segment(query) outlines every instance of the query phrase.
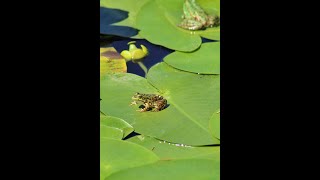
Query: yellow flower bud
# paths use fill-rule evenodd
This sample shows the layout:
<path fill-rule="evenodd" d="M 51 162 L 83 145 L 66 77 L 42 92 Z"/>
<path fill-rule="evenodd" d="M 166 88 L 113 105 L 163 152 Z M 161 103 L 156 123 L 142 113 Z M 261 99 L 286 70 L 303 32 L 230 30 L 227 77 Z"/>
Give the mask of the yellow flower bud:
<path fill-rule="evenodd" d="M 143 52 L 148 55 L 148 49 L 143 45 L 141 45 L 142 49 Z"/>
<path fill-rule="evenodd" d="M 135 41 L 132 41 L 128 43 L 129 47 L 129 50 L 125 50 L 120 53 L 127 61 L 133 60 L 131 61 L 135 62 L 136 60 L 140 60 L 143 59 L 147 54 L 148 56 L 148 49 L 143 45 L 141 45 L 141 48 L 137 48 L 135 44 L 134 45 Z"/>
<path fill-rule="evenodd" d="M 126 59 L 126 61 L 128 61 L 132 60 L 132 56 L 130 52 L 127 50 L 125 50 L 121 52 L 120 55 Z"/>

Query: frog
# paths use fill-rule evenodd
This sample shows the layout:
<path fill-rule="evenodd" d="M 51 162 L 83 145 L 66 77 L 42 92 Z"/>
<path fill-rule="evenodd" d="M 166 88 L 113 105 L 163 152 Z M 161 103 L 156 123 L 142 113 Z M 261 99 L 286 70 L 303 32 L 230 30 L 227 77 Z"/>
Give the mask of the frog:
<path fill-rule="evenodd" d="M 204 29 L 208 27 L 215 27 L 220 25 L 220 20 L 219 16 L 213 15 L 209 15 L 197 4 L 195 0 L 185 0 L 184 4 L 183 5 L 183 10 L 182 21 L 178 26 L 184 29 L 195 31 L 195 30 L 199 30 Z"/>
<path fill-rule="evenodd" d="M 157 112 L 162 110 L 166 107 L 167 103 L 167 100 L 162 96 L 155 94 L 145 94 L 137 92 L 132 97 L 133 103 L 132 101 L 130 105 L 137 105 L 137 101 L 142 102 L 144 106 L 145 107 L 141 109 L 136 111 L 145 112 L 150 110 L 153 112 Z"/>

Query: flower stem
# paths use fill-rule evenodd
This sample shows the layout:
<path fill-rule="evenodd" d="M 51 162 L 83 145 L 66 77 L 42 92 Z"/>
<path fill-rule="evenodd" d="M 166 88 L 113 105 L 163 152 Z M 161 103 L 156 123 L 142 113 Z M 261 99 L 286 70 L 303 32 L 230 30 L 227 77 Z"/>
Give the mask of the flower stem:
<path fill-rule="evenodd" d="M 140 61 L 137 62 L 138 64 L 145 73 L 145 77 L 147 74 L 147 67 Z"/>

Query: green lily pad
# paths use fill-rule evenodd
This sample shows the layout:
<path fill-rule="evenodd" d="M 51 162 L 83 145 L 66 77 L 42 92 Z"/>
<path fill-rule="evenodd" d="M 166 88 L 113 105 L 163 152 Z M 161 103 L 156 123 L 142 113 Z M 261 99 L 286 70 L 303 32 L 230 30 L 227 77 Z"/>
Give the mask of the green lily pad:
<path fill-rule="evenodd" d="M 136 18 L 137 14 L 142 6 L 149 0 L 137 0 L 139 1 L 131 0 L 100 0 L 100 6 L 103 7 L 118 9 L 126 11 L 130 12 L 129 13 L 129 17 L 123 20 L 112 24 L 112 25 L 121 26 L 127 26 L 135 28 L 137 28 L 136 23 Z M 138 39 L 142 39 L 143 37 L 142 38 L 139 32 L 138 35 L 131 37 L 132 38 Z"/>
<path fill-rule="evenodd" d="M 220 27 L 212 27 L 214 28 L 210 28 L 203 32 L 195 32 L 195 34 L 199 34 L 202 37 L 213 40 L 220 40 Z"/>
<path fill-rule="evenodd" d="M 187 159 L 195 158 L 200 159 L 219 159 L 220 157 L 220 148 L 221 147 L 217 146 L 193 147 L 182 144 L 176 144 L 156 139 L 151 137 L 140 135 L 139 136 L 135 136 L 126 140 L 127 141 L 135 143 L 145 147 L 153 152 L 159 157 L 160 157 L 160 160 L 166 160 Z"/>
<path fill-rule="evenodd" d="M 177 27 L 178 22 L 172 20 L 172 18 L 166 15 L 166 9 L 161 7 L 164 2 L 160 2 L 155 0 L 156 1 L 150 1 L 145 4 L 141 9 L 137 15 L 137 21 L 136 23 L 142 37 L 146 38 L 146 39 L 154 44 L 161 45 L 171 49 L 182 51 L 192 51 L 198 48 L 202 42 L 200 36 L 196 35 L 193 33 L 187 32 L 181 28 Z M 168 4 L 173 5 L 180 7 L 181 8 L 176 8 L 176 11 L 182 8 L 182 1 L 173 1 Z M 176 13 L 177 17 L 181 17 L 181 14 Z"/>
<path fill-rule="evenodd" d="M 116 128 L 120 130 L 121 130 L 121 139 L 125 137 L 131 133 L 132 131 L 133 133 L 133 127 L 125 121 L 121 119 L 116 117 L 107 116 L 101 117 L 100 115 L 100 126 L 102 125 L 111 127 Z M 100 133 L 105 133 L 107 132 L 102 132 L 101 128 L 100 130 Z"/>
<path fill-rule="evenodd" d="M 112 127 L 106 126 L 102 124 L 100 124 L 100 138 L 107 138 L 120 139 L 118 140 L 122 139 L 123 135 L 123 131 L 120 129 Z"/>
<path fill-rule="evenodd" d="M 220 16 L 220 0 L 197 0 L 196 2 L 209 14 L 214 14 Z M 197 31 L 194 33 L 198 34 L 203 37 L 208 39 L 215 40 L 220 40 L 220 26 L 216 27 L 206 29 L 206 31 Z"/>
<path fill-rule="evenodd" d="M 126 142 L 122 140 L 110 139 L 106 138 L 100 140 L 100 180 L 102 180 L 106 177 L 115 172 L 125 169 L 139 166 L 155 162 L 160 159 L 152 152 L 143 147 L 136 144 L 130 142 Z"/>
<path fill-rule="evenodd" d="M 129 17 L 117 23 L 113 23 L 113 25 L 131 27 L 142 30 L 136 36 L 132 37 L 137 39 L 146 38 L 152 43 L 162 45 L 172 49 L 189 52 L 194 50 L 200 46 L 201 42 L 199 35 L 208 39 L 216 40 L 220 40 L 220 27 L 212 28 L 206 28 L 208 29 L 193 32 L 179 28 L 175 25 L 180 24 L 182 12 L 182 7 L 184 0 L 156 0 L 158 1 L 142 0 L 137 1 L 131 0 L 100 0 L 100 6 L 103 7 L 123 10 L 129 12 Z M 220 0 L 198 0 L 197 3 L 209 14 L 215 14 L 220 15 Z M 182 45 L 182 47 L 178 46 Z"/>
<path fill-rule="evenodd" d="M 201 6 L 204 10 L 206 13 L 210 14 L 214 14 L 220 16 L 220 0 L 196 0 L 197 4 Z"/>
<path fill-rule="evenodd" d="M 103 114 L 100 110 L 100 118 L 105 116 L 107 115 Z"/>
<path fill-rule="evenodd" d="M 137 27 L 140 31 L 141 36 L 145 38 L 149 41 L 155 44 L 161 45 L 174 50 L 186 52 L 190 52 L 196 50 L 201 44 L 201 40 L 200 36 L 202 36 L 209 39 L 218 40 L 220 39 L 220 27 L 212 28 L 206 28 L 205 30 L 191 31 L 183 29 L 177 26 L 181 22 L 182 8 L 184 0 L 155 0 L 145 3 L 144 5 L 140 10 L 137 15 L 136 22 Z M 204 9 L 212 13 L 219 14 L 217 10 L 216 3 L 210 3 L 208 0 L 201 3 L 208 6 Z"/>
<path fill-rule="evenodd" d="M 220 138 L 220 111 L 213 113 L 209 122 L 209 127 L 210 131 L 214 137 L 218 138 L 219 140 Z"/>
<path fill-rule="evenodd" d="M 220 162 L 217 160 L 193 159 L 186 159 L 182 160 L 159 161 L 159 162 L 142 166 L 128 169 L 114 173 L 105 180 L 121 180 L 128 179 L 153 180 L 196 180 L 220 180 Z"/>
<path fill-rule="evenodd" d="M 164 60 L 166 63 L 176 68 L 186 71 L 203 74 L 220 74 L 220 43 L 218 42 L 213 42 L 209 43 L 205 43 L 201 45 L 201 48 L 196 51 L 192 53 L 182 52 L 177 51 L 170 54 L 165 57 Z"/>
<path fill-rule="evenodd" d="M 120 26 L 110 25 L 112 24 L 120 21 L 127 18 L 128 16 L 128 12 L 117 9 L 113 9 L 102 7 L 100 7 L 100 34 L 107 35 L 112 35 L 126 37 L 130 37 L 134 36 L 138 34 L 138 30 L 134 28 L 125 26 Z"/>
<path fill-rule="evenodd" d="M 220 144 L 219 140 L 215 138 L 210 134 L 208 126 L 211 115 L 220 108 L 220 79 L 219 75 L 199 75 L 178 70 L 169 66 L 164 63 L 159 63 L 151 68 L 148 73 L 146 79 L 136 75 L 128 73 L 118 73 L 106 75 L 105 79 L 100 81 L 100 107 L 102 112 L 111 116 L 118 117 L 124 120 L 133 126 L 136 132 L 153 137 L 175 143 L 179 143 L 189 145 L 197 145 Z M 162 111 L 156 112 L 138 112 L 139 107 L 134 105 L 130 106 L 131 98 L 136 92 L 145 93 L 149 94 L 154 93 L 163 95 L 168 101 L 168 107 Z"/>
<path fill-rule="evenodd" d="M 176 4 L 170 3 L 173 1 L 171 0 L 160 0 L 159 3 L 166 9 L 166 13 L 169 18 L 170 18 L 172 22 L 179 23 L 181 22 L 181 16 L 183 12 L 182 9 L 182 5 L 184 0 L 175 0 Z M 210 15 L 216 15 L 220 16 L 220 0 L 196 0 L 197 4 L 202 8 L 203 8 L 206 13 Z M 195 35 L 199 35 L 205 38 L 213 40 L 220 40 L 220 26 L 216 27 L 210 28 L 206 28 L 205 30 L 199 30 L 191 32 L 195 34 Z M 184 30 L 184 32 L 189 33 L 192 31 Z"/>

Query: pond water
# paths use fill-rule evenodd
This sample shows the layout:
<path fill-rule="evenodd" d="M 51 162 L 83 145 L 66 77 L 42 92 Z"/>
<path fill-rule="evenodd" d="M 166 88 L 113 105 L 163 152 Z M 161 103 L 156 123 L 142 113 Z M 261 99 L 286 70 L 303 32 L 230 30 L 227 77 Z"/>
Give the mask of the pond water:
<path fill-rule="evenodd" d="M 160 62 L 162 62 L 164 57 L 173 52 L 175 51 L 161 46 L 153 44 L 146 40 L 142 39 L 143 40 L 138 40 L 127 38 L 119 38 L 116 40 L 111 42 L 109 46 L 115 47 L 114 48 L 120 53 L 124 50 L 128 50 L 128 46 L 129 47 L 127 43 L 131 41 L 136 41 L 135 45 L 136 44 L 137 48 L 141 48 L 140 46 L 141 44 L 148 48 L 148 52 L 149 50 L 149 55 L 144 58 L 143 63 L 147 68 L 148 69 L 149 69 L 154 65 Z M 127 73 L 131 73 L 144 77 L 145 73 L 144 72 L 138 64 L 132 62 L 132 61 L 128 61 L 130 62 L 127 62 Z M 204 43 L 209 42 L 213 42 L 215 41 L 203 38 L 202 37 L 202 42 Z"/>

